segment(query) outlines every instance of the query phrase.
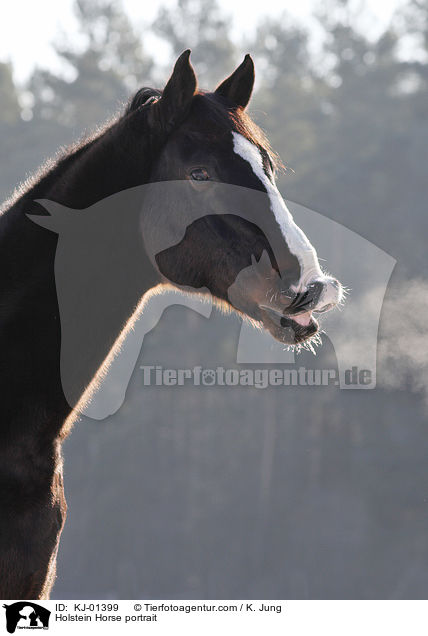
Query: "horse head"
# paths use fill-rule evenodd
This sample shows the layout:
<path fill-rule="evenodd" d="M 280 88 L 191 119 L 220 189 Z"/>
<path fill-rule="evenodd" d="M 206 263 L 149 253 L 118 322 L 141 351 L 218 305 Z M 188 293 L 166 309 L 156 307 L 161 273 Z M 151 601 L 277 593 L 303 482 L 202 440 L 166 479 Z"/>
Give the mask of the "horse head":
<path fill-rule="evenodd" d="M 248 54 L 241 65 L 211 93 L 198 90 L 195 74 L 187 51 L 181 55 L 163 92 L 145 94 L 144 107 L 150 109 L 151 126 L 169 130 L 165 143 L 152 167 L 149 182 L 155 185 L 145 199 L 142 229 L 144 241 L 164 280 L 186 290 L 208 290 L 213 298 L 265 328 L 277 339 L 287 344 L 297 344 L 314 336 L 319 328 L 316 314 L 330 310 L 341 301 L 343 293 L 340 282 L 322 272 L 314 247 L 295 223 L 275 183 L 275 168 L 278 161 L 265 136 L 246 113 L 254 82 L 254 64 Z M 140 107 L 141 93 L 131 102 L 131 110 Z"/>

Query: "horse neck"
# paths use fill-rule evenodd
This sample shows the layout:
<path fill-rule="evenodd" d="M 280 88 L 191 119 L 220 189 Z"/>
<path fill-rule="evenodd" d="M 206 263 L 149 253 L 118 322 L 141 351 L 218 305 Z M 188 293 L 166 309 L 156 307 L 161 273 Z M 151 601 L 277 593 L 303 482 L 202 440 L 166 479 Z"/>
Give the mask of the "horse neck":
<path fill-rule="evenodd" d="M 2 276 L 0 283 L 0 332 L 2 399 L 0 406 L 0 436 L 13 437 L 30 428 L 36 434 L 58 435 L 74 404 L 68 405 L 62 388 L 60 372 L 61 330 L 54 267 L 58 236 L 30 220 L 26 214 L 43 214 L 44 210 L 33 200 L 41 198 L 56 201 L 69 208 L 85 208 L 115 192 L 126 189 L 141 183 L 144 172 L 143 160 L 135 162 L 135 142 L 121 120 L 120 121 L 102 135 L 71 154 L 49 171 L 29 190 L 20 197 L 0 218 L 0 269 Z M 157 274 L 147 265 L 146 276 L 129 288 L 118 305 L 103 305 L 107 311 L 76 354 L 76 364 L 70 374 L 74 379 L 73 395 L 78 399 L 109 352 L 112 345 L 143 295 L 158 283 Z M 88 284 L 82 293 L 93 294 L 88 275 Z M 130 235 L 137 239 L 138 225 Z M 101 304 L 109 299 L 100 299 Z"/>

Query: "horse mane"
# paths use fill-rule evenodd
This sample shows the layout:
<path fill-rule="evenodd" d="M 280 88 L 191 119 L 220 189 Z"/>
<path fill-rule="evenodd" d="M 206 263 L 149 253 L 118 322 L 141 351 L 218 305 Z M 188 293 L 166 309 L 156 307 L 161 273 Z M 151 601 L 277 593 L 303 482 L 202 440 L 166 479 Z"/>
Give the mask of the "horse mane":
<path fill-rule="evenodd" d="M 91 133 L 87 133 L 71 144 L 60 147 L 53 157 L 49 158 L 27 178 L 16 186 L 12 193 L 0 207 L 0 216 L 24 199 L 29 199 L 33 200 L 42 197 L 59 181 L 66 178 L 67 171 L 72 170 L 74 162 L 91 152 L 96 146 L 106 144 L 117 131 L 119 126 L 123 125 L 122 133 L 129 136 L 132 126 L 127 126 L 127 121 L 135 110 L 130 104 L 103 124 L 99 125 Z M 139 129 L 144 130 L 146 116 L 143 112 L 138 114 Z"/>
<path fill-rule="evenodd" d="M 130 99 L 127 106 L 125 110 L 125 114 L 128 114 L 134 111 L 150 104 L 159 99 L 162 95 L 162 91 L 152 88 L 148 87 L 144 87 L 139 89 L 135 95 Z"/>

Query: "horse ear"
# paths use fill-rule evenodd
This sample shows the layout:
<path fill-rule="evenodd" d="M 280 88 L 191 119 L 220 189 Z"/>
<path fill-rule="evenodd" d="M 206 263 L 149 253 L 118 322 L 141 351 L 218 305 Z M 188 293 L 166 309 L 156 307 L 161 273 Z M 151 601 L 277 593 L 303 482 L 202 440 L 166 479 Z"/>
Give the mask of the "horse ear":
<path fill-rule="evenodd" d="M 173 126 L 185 117 L 189 111 L 193 96 L 195 95 L 197 88 L 197 81 L 195 73 L 190 61 L 190 48 L 182 53 L 176 62 L 174 67 L 173 72 L 164 89 L 160 100 L 155 105 L 157 111 L 163 124 L 168 127 Z"/>
<path fill-rule="evenodd" d="M 226 79 L 217 87 L 215 93 L 227 98 L 228 100 L 244 109 L 247 105 L 251 96 L 253 88 L 255 75 L 254 74 L 254 64 L 251 57 L 248 53 L 239 67 Z"/>

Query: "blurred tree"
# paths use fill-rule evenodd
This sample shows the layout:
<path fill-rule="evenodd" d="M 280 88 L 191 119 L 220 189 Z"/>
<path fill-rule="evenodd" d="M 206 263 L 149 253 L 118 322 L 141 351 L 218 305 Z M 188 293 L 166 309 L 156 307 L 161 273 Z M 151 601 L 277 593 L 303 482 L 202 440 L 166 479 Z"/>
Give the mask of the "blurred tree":
<path fill-rule="evenodd" d="M 413 191 L 426 192 L 426 181 L 421 138 L 428 142 L 426 122 L 414 117 L 414 111 L 418 101 L 418 87 L 403 81 L 408 71 L 408 64 L 400 59 L 398 48 L 399 36 L 392 26 L 387 26 L 381 34 L 370 38 L 366 35 L 350 0 L 331 0 L 319 13 L 320 23 L 326 35 L 324 52 L 331 64 L 325 79 L 330 86 L 329 99 L 330 113 L 326 123 L 318 133 L 318 156 L 314 157 L 316 167 L 322 165 L 321 181 L 319 167 L 312 183 L 308 182 L 309 191 L 314 187 L 310 202 L 315 208 L 319 200 L 327 212 L 385 249 L 389 249 L 396 258 L 406 260 L 410 270 L 419 271 L 427 267 L 423 243 L 414 244 L 413 232 L 403 232 L 403 210 L 419 235 L 427 233 L 428 226 L 422 197 L 414 204 Z M 388 245 L 385 244 L 385 224 L 388 224 Z M 378 213 L 385 215 L 374 223 L 373 216 Z"/>
<path fill-rule="evenodd" d="M 402 35 L 406 35 L 411 36 L 416 39 L 416 45 L 423 54 L 423 59 L 414 65 L 416 69 L 417 67 L 427 83 L 428 81 L 428 67 L 426 63 L 428 55 L 428 0 L 411 0 L 403 5 L 398 13 L 398 21 L 402 26 Z"/>
<path fill-rule="evenodd" d="M 151 59 L 142 49 L 140 38 L 135 32 L 120 3 L 115 0 L 76 0 L 75 10 L 79 25 L 81 46 L 71 43 L 56 43 L 54 47 L 56 52 L 64 62 L 72 79 L 57 76 L 48 70 L 35 70 L 30 83 L 30 89 L 34 96 L 34 116 L 38 119 L 43 119 L 73 128 L 93 127 L 117 111 L 118 107 L 140 83 L 149 83 L 153 64 Z"/>
<path fill-rule="evenodd" d="M 8 125 L 17 123 L 20 118 L 20 113 L 21 109 L 19 104 L 17 91 L 13 80 L 11 63 L 0 63 L 0 102 L 1 106 L 0 113 L 0 124 L 6 124 Z"/>
<path fill-rule="evenodd" d="M 216 84 L 232 71 L 237 59 L 237 48 L 232 39 L 231 30 L 231 21 L 221 10 L 216 0 L 178 0 L 176 5 L 172 7 L 162 7 L 152 27 L 155 33 L 169 45 L 173 57 L 177 57 L 184 49 L 192 48 L 192 61 L 197 71 L 202 86 L 212 90 Z"/>
<path fill-rule="evenodd" d="M 296 25 L 285 12 L 279 19 L 266 19 L 260 23 L 253 38 L 248 40 L 247 48 L 254 53 L 256 65 L 256 93 L 250 105 L 250 111 L 256 120 L 267 132 L 269 138 L 287 166 L 292 169 L 298 168 L 298 179 L 304 179 L 312 164 L 312 159 L 317 151 L 317 131 L 322 125 L 326 116 L 323 110 L 326 90 L 323 80 L 317 77 L 312 68 L 310 56 L 308 52 L 308 34 Z M 280 174 L 280 183 L 289 186 L 292 180 L 283 181 Z"/>
<path fill-rule="evenodd" d="M 23 142 L 22 135 L 24 124 L 21 118 L 21 109 L 19 101 L 19 94 L 13 78 L 12 67 L 11 63 L 0 63 L 0 158 L 1 162 L 0 181 L 0 192 L 4 196 L 11 191 L 17 179 L 17 173 L 16 154 Z"/>

